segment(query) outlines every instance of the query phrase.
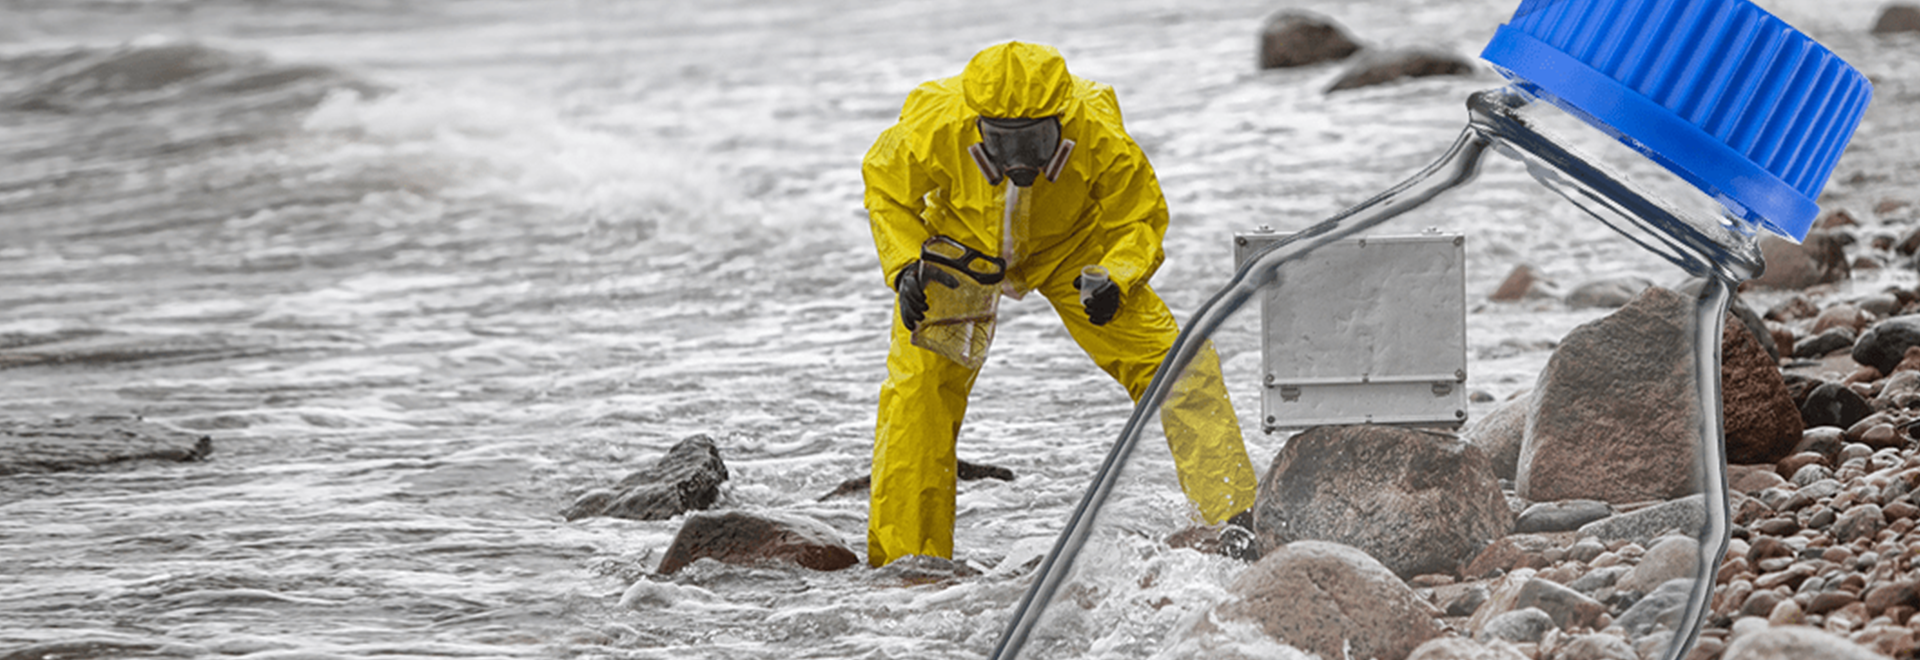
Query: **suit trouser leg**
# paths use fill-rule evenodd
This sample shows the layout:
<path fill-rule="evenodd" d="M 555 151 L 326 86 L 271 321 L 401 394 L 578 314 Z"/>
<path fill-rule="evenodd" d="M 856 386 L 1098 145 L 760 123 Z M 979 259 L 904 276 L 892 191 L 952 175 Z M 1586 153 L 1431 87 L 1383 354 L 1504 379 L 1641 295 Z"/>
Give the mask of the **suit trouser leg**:
<path fill-rule="evenodd" d="M 1226 390 L 1217 354 L 1209 341 L 1175 383 L 1160 412 L 1162 423 L 1184 492 L 1209 524 L 1216 524 L 1253 506 L 1257 483 L 1236 416 Z M 1114 319 L 1104 326 L 1094 326 L 1087 318 L 1076 291 L 1069 282 L 1043 290 L 1073 337 L 1101 369 L 1117 380 L 1137 403 L 1144 393 L 1180 330 L 1170 311 L 1148 284 L 1140 284 L 1124 299 Z"/>
<path fill-rule="evenodd" d="M 891 346 L 887 362 L 889 374 L 880 392 L 871 477 L 868 537 L 868 563 L 877 568 L 903 556 L 916 554 L 951 559 L 953 550 L 957 465 L 956 441 L 977 372 L 911 344 L 911 334 L 899 323 L 897 315 L 892 325 Z"/>

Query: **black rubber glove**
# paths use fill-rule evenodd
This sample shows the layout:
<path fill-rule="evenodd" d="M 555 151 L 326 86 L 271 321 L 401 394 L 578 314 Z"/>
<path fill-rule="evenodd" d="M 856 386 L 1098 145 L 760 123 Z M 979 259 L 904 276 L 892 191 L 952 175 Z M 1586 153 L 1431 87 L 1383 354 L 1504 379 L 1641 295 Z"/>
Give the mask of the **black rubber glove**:
<path fill-rule="evenodd" d="M 904 267 L 896 277 L 895 284 L 898 300 L 899 313 L 904 327 L 910 331 L 915 330 L 924 319 L 929 307 L 926 294 L 927 281 L 936 281 L 950 288 L 958 288 L 960 282 L 950 274 L 938 268 L 923 268 L 922 261 L 916 260 Z"/>
<path fill-rule="evenodd" d="M 1100 284 L 1090 292 L 1083 292 L 1082 298 L 1084 302 L 1085 310 L 1091 323 L 1100 327 L 1111 321 L 1117 312 L 1120 304 L 1120 288 L 1113 282 L 1109 280 Z M 1077 291 L 1082 288 L 1082 278 L 1076 276 L 1073 285 Z"/>

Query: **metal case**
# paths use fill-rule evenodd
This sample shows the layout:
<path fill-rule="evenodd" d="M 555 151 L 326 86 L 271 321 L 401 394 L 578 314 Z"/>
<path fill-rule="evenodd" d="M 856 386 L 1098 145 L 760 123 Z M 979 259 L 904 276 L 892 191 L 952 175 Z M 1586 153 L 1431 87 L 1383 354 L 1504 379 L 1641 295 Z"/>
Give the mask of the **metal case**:
<path fill-rule="evenodd" d="M 1284 287 L 1268 286 L 1260 298 L 1263 378 L 1262 425 L 1266 432 L 1322 425 L 1362 423 L 1457 427 L 1466 421 L 1465 263 L 1464 235 L 1431 230 L 1421 234 L 1351 238 L 1330 244 L 1283 268 Z M 1291 234 L 1257 231 L 1235 235 L 1235 262 L 1239 265 L 1258 250 Z"/>

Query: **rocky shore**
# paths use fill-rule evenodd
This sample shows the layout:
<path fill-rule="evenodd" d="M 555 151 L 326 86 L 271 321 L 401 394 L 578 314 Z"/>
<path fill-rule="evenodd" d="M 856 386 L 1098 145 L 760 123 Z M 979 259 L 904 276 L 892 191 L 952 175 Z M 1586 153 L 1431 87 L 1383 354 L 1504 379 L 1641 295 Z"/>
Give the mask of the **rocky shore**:
<path fill-rule="evenodd" d="M 1563 337 L 1535 385 L 1456 434 L 1374 426 L 1317 427 L 1290 438 L 1263 476 L 1254 518 L 1262 558 L 1229 588 L 1237 597 L 1187 634 L 1204 639 L 1222 621 L 1252 622 L 1277 639 L 1322 656 L 1445 659 L 1634 660 L 1661 658 L 1690 631 L 1678 630 L 1704 557 L 1715 551 L 1707 508 L 1720 502 L 1699 442 L 1700 407 L 1692 402 L 1696 282 L 1666 287 L 1612 281 L 1577 287 L 1561 303 L 1598 288 L 1624 289 L 1624 303 Z M 1914 267 L 1920 229 L 1893 224 L 1869 228 L 1842 210 L 1831 212 L 1804 244 L 1763 238 L 1770 269 L 1731 300 L 1719 350 L 1730 542 L 1714 576 L 1709 615 L 1688 660 L 1920 658 L 1920 431 L 1920 290 L 1909 284 L 1862 288 L 1855 272 Z M 1540 299 L 1524 265 L 1500 288 L 1516 301 Z M 1891 202 L 1874 211 L 1880 219 L 1908 211 Z M 1771 301 L 1758 312 L 1747 301 Z"/>
<path fill-rule="evenodd" d="M 25 497 L 10 509 L 20 599 L 4 611 L 24 622 L 7 641 L 26 656 L 73 654 L 116 639 L 127 654 L 182 647 L 292 656 L 448 652 L 526 654 L 525 639 L 559 639 L 578 623 L 591 649 L 720 657 L 739 650 L 715 640 L 765 645 L 767 656 L 951 655 L 989 640 L 1036 561 L 1003 542 L 967 550 L 1002 565 L 902 561 L 878 570 L 857 569 L 864 458 L 794 440 L 780 425 L 831 424 L 870 413 L 871 374 L 837 359 L 870 318 L 833 310 L 869 310 L 865 294 L 808 292 L 770 311 L 805 315 L 824 340 L 751 343 L 713 328 L 750 316 L 747 306 L 706 309 L 764 263 L 795 268 L 788 255 L 650 260 L 589 270 L 552 223 L 524 226 L 458 205 L 443 215 L 436 197 L 349 185 L 366 174 L 350 168 L 312 205 L 244 202 L 234 240 L 190 230 L 28 232 L 89 249 L 21 263 L 32 319 L 0 339 L 0 370 L 39 379 L 13 391 L 34 410 L 139 408 L 183 427 L 113 417 L 0 426 L 0 474 L 12 473 Z M 1318 428 L 1269 458 L 1257 564 L 1152 548 L 1228 577 L 1238 595 L 1189 632 L 1203 648 L 1211 622 L 1250 621 L 1268 636 L 1328 658 L 1559 660 L 1660 658 L 1697 572 L 1707 499 L 1688 475 L 1691 411 L 1600 449 L 1578 419 L 1535 419 L 1535 450 L 1526 450 L 1527 417 L 1565 393 L 1536 387 L 1458 434 L 1345 427 Z M 1881 94 L 1821 203 L 1829 211 L 1804 245 L 1767 242 L 1768 273 L 1742 292 L 1723 339 L 1731 541 L 1713 575 L 1706 626 L 1689 660 L 1919 657 L 1920 450 L 1912 425 L 1920 416 L 1920 290 L 1913 271 L 1920 248 L 1920 123 L 1910 66 L 1870 62 Z M 1553 285 L 1522 263 L 1505 287 L 1470 292 L 1494 305 L 1614 308 L 1625 339 L 1557 342 L 1567 354 L 1633 354 L 1642 366 L 1688 353 L 1632 334 L 1691 299 L 1686 283 L 1621 280 Z M 1363 48 L 1326 39 L 1326 53 L 1267 53 L 1275 63 L 1347 60 L 1327 92 L 1469 70 L 1458 54 Z M 181 212 L 162 181 L 73 208 L 124 229 L 228 215 Z M 974 515 L 1022 520 L 1007 537 L 1055 529 L 1054 503 L 1072 501 L 1080 484 L 1021 474 L 1020 497 L 1000 497 Z M 214 446 L 205 432 L 220 433 L 220 464 L 189 479 L 53 481 L 35 474 L 205 460 Z M 1149 601 L 1122 587 L 1089 625 L 1117 628 L 1213 600 L 1199 589 Z M 78 377 L 60 368 L 202 364 L 306 353 L 260 366 Z M 631 474 L 601 468 L 657 449 L 653 434 L 719 426 L 721 441 L 697 435 Z M 1908 8 L 1875 24 L 1890 36 L 1874 53 L 1911 58 L 1920 14 Z M 1361 499 L 1381 516 L 1336 540 L 1308 530 L 1362 519 L 1316 513 L 1315 506 Z M 803 96 L 743 73 L 738 94 L 691 93 L 689 103 Z M 627 584 L 615 613 L 578 583 L 580 565 Z M 837 575 L 719 572 L 711 563 L 794 565 Z M 753 180 L 812 166 L 817 142 L 794 165 L 757 173 L 766 151 L 740 151 Z M 852 477 L 807 507 L 826 485 L 792 475 L 816 464 Z M 797 280 L 837 282 L 838 266 L 809 254 Z M 898 107 L 898 89 L 878 101 L 855 99 L 846 109 L 886 116 Z M 1011 471 L 961 462 L 959 478 L 1012 480 Z M 686 273 L 720 278 L 676 292 L 647 288 Z M 178 162 L 264 164 L 275 150 Z M 1226 184 L 1259 190 L 1270 169 L 1252 166 Z M 1539 441 L 1541 427 L 1573 428 L 1559 454 Z M 1218 530 L 1197 529 L 1165 545 L 1206 548 Z M 794 78 L 864 89 L 868 82 L 808 73 Z M 209 180 L 284 180 L 210 168 Z M 806 376 L 823 382 L 794 392 L 764 386 Z M 636 358 L 628 328 L 661 341 Z M 71 201 L 30 196 L 34 207 L 65 214 Z M 709 365 L 663 355 L 675 351 L 725 355 Z M 1373 451 L 1327 471 L 1340 447 Z M 673 522 L 672 527 L 589 520 L 602 516 Z M 609 327 L 608 301 L 638 320 Z M 890 586 L 975 580 L 913 593 Z M 1023 428 L 1071 430 L 1083 416 Z M 541 250 L 490 249 L 534 238 Z M 309 222 L 317 214 L 381 225 Z M 659 95 L 687 96 L 689 87 L 660 84 Z M 400 156 L 439 144 L 401 141 Z M 183 299 L 144 310 L 163 291 Z M 1047 441 L 1011 437 L 1019 451 Z M 1293 18 L 1272 27 L 1314 31 Z"/>
<path fill-rule="evenodd" d="M 1582 393 L 1605 381 L 1658 383 L 1692 351 L 1684 335 L 1659 341 L 1658 327 L 1685 323 L 1694 284 L 1617 280 L 1580 283 L 1565 292 L 1519 263 L 1489 303 L 1616 307 L 1620 310 L 1560 343 L 1537 388 L 1516 396 L 1454 437 L 1351 427 L 1313 430 L 1289 442 L 1336 436 L 1330 447 L 1365 455 L 1335 480 L 1289 445 L 1263 479 L 1255 530 L 1267 555 L 1232 587 L 1242 600 L 1215 610 L 1213 618 L 1257 623 L 1267 633 L 1311 652 L 1390 659 L 1627 660 L 1665 657 L 1698 569 L 1707 505 L 1696 470 L 1689 425 L 1698 412 L 1679 405 L 1681 390 L 1631 393 L 1623 403 L 1577 402 Z M 1883 88 L 1821 203 L 1827 212 L 1804 243 L 1763 239 L 1767 272 L 1742 286 L 1729 312 L 1720 351 L 1732 537 L 1715 576 L 1708 620 L 1687 660 L 1920 658 L 1920 534 L 1920 319 L 1920 288 L 1912 284 L 1920 245 L 1920 199 L 1912 195 L 1915 125 L 1911 91 L 1878 79 Z M 1261 66 L 1284 67 L 1345 58 L 1356 49 L 1342 27 L 1310 15 L 1282 14 L 1270 22 L 1262 39 Z M 1884 40 L 1912 39 L 1920 9 L 1897 4 L 1887 7 L 1870 32 Z M 1645 373 L 1593 373 L 1620 364 L 1641 365 Z M 1352 525 L 1339 511 L 1367 511 L 1369 524 Z M 1635 412 L 1656 407 L 1675 411 L 1664 418 Z M 1490 493 L 1507 500 L 1504 508 L 1483 506 Z"/>
<path fill-rule="evenodd" d="M 1274 639 L 1323 657 L 1429 660 L 1649 660 L 1663 657 L 1692 631 L 1676 630 L 1716 536 L 1703 532 L 1716 499 L 1697 469 L 1699 406 L 1690 404 L 1693 306 L 1700 284 L 1625 278 L 1558 286 L 1520 263 L 1488 298 L 1489 304 L 1616 308 L 1561 340 L 1539 383 L 1456 434 L 1378 427 L 1321 427 L 1291 438 L 1264 474 L 1254 522 L 1262 557 L 1232 580 L 1233 598 L 1181 632 L 1175 644 L 1215 657 L 1240 657 L 1218 635 L 1223 625 L 1250 623 Z M 1714 575 L 1707 620 L 1686 660 L 1804 660 L 1920 657 L 1920 412 L 1920 288 L 1913 283 L 1920 242 L 1920 201 L 1906 184 L 1920 155 L 1905 147 L 1917 133 L 1910 92 L 1893 87 L 1883 91 L 1822 201 L 1827 212 L 1804 243 L 1763 238 L 1767 272 L 1741 287 L 1728 312 L 1719 346 L 1731 539 Z M 781 561 L 834 571 L 857 563 L 848 547 L 804 521 L 730 513 L 692 515 L 655 575 L 636 579 L 624 602 L 641 608 L 653 586 L 693 558 L 742 563 Z M 1331 92 L 1411 76 L 1457 74 L 1446 54 L 1365 53 L 1344 29 L 1313 16 L 1289 12 L 1274 17 L 1261 36 L 1261 66 L 1282 68 L 1353 58 Z M 1168 537 L 1169 545 L 1210 550 L 1217 530 L 1188 529 Z M 1873 31 L 1896 39 L 1910 9 L 1894 5 Z M 1650 384 L 1622 398 L 1606 384 Z M 826 498 L 861 491 L 857 478 Z"/>

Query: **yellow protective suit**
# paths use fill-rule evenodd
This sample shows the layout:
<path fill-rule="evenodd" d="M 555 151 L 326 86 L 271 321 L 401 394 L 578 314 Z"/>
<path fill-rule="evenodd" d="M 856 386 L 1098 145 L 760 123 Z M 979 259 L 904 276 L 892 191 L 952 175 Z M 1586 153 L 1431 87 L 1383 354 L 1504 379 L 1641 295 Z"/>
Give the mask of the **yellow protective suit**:
<path fill-rule="evenodd" d="M 1004 187 L 989 184 L 966 150 L 980 140 L 976 117 L 1032 118 L 1060 116 L 1062 137 L 1077 144 L 1057 181 L 1038 180 L 1030 190 L 1032 210 L 1018 264 L 1009 268 L 1008 277 L 1044 294 L 1081 348 L 1138 401 L 1179 331 L 1173 317 L 1147 282 L 1162 261 L 1168 210 L 1150 164 L 1123 128 L 1119 107 L 1111 87 L 1068 74 L 1064 59 L 1052 47 L 1012 42 L 986 48 L 972 59 L 960 76 L 926 82 L 909 94 L 898 123 L 882 133 L 864 158 L 865 202 L 885 281 L 891 286 L 900 270 L 919 258 L 923 241 L 941 234 L 992 255 L 1000 251 Z M 957 461 L 955 444 L 977 372 L 912 344 L 895 310 L 887 379 L 881 388 L 872 470 L 868 562 L 876 568 L 908 554 L 952 557 Z M 1217 523 L 1253 505 L 1255 476 L 1220 374 L 1218 359 L 1209 347 L 1192 365 L 1161 412 L 1184 492 L 1209 523 Z M 1071 282 L 1084 265 L 1103 265 L 1122 292 L 1120 309 L 1110 324 L 1093 326 Z"/>

